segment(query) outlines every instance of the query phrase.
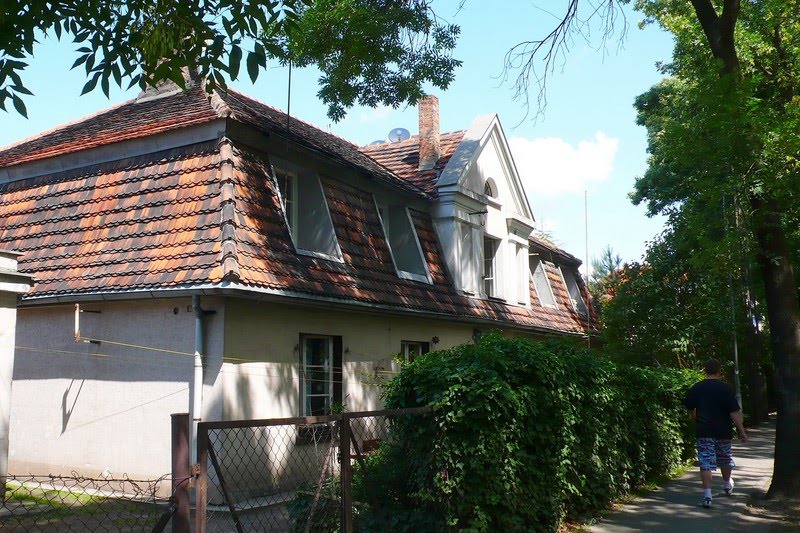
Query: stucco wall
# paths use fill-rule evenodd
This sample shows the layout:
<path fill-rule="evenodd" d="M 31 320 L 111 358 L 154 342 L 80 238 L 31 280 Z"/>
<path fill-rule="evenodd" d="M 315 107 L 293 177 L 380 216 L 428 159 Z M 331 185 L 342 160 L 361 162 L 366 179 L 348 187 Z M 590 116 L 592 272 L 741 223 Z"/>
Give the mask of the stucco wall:
<path fill-rule="evenodd" d="M 193 371 L 193 357 L 156 351 L 149 348 L 193 353 L 195 321 L 190 298 L 177 299 L 83 304 L 84 309 L 101 313 L 81 313 L 81 335 L 137 346 L 122 346 L 103 341 L 98 344 L 76 342 L 73 336 L 74 307 L 70 305 L 19 309 L 11 420 L 10 473 L 68 473 L 75 470 L 85 475 L 96 476 L 107 470 L 116 477 L 126 473 L 132 477 L 154 478 L 170 472 L 170 413 L 188 412 Z M 203 308 L 216 310 L 217 314 L 206 319 L 208 361 L 204 393 L 204 418 L 219 419 L 221 407 L 217 377 L 221 363 L 224 308 L 221 301 L 203 299 Z"/>
<path fill-rule="evenodd" d="M 377 312 L 363 313 L 241 300 L 229 300 L 226 305 L 225 342 L 225 356 L 237 360 L 223 365 L 224 399 L 223 415 L 225 419 L 265 418 L 299 416 L 299 360 L 298 346 L 300 333 L 339 336 L 343 339 L 343 402 L 349 411 L 381 409 L 379 398 L 380 389 L 368 382 L 374 379 L 376 368 L 399 370 L 392 356 L 401 351 L 401 340 L 430 342 L 435 335 L 440 342 L 431 349 L 443 349 L 468 341 L 472 338 L 474 326 L 433 320 L 385 316 Z"/>

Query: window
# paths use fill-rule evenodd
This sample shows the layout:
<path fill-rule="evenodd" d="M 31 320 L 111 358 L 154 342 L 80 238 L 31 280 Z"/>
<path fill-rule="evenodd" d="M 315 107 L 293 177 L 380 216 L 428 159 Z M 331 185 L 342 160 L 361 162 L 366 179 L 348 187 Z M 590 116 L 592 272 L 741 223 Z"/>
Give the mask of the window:
<path fill-rule="evenodd" d="M 576 279 L 572 271 L 562 269 L 562 274 L 571 300 L 576 311 L 582 314 L 587 314 L 588 312 Z"/>
<path fill-rule="evenodd" d="M 544 307 L 556 308 L 556 303 L 544 268 L 544 264 L 538 256 L 531 254 L 529 257 L 529 267 L 533 278 L 534 284 L 539 300 Z"/>
<path fill-rule="evenodd" d="M 302 335 L 300 344 L 301 350 L 301 403 L 303 416 L 317 416 L 330 414 L 333 403 L 342 401 L 342 372 L 341 337 L 310 335 Z"/>
<path fill-rule="evenodd" d="M 527 259 L 528 249 L 521 245 L 517 244 L 513 245 L 515 249 L 516 268 L 517 302 L 526 306 L 529 302 L 530 296 L 530 285 L 529 283 L 530 277 L 528 269 Z"/>
<path fill-rule="evenodd" d="M 496 189 L 494 184 L 492 180 L 491 179 L 487 179 L 484 185 L 484 194 L 489 197 L 491 198 L 495 198 L 496 196 Z"/>
<path fill-rule="evenodd" d="M 474 251 L 473 244 L 476 241 L 473 237 L 474 232 L 471 226 L 464 224 L 459 224 L 459 251 L 458 260 L 460 261 L 461 273 L 461 288 L 466 294 L 475 295 L 478 291 L 478 285 L 477 250 Z"/>
<path fill-rule="evenodd" d="M 276 168 L 274 172 L 291 237 L 298 252 L 341 261 L 341 253 L 333 226 L 320 180 L 316 174 L 293 172 L 284 168 Z"/>
<path fill-rule="evenodd" d="M 427 353 L 430 349 L 430 345 L 428 342 L 412 341 L 401 341 L 401 353 L 407 363 L 414 362 L 415 357 Z"/>
<path fill-rule="evenodd" d="M 496 264 L 497 260 L 498 240 L 484 236 L 483 255 L 483 268 L 484 294 L 488 297 L 497 296 L 497 279 L 498 269 Z"/>
<path fill-rule="evenodd" d="M 429 282 L 428 271 L 411 217 L 405 206 L 390 206 L 377 204 L 383 229 L 399 276 L 405 279 L 412 279 L 418 281 Z"/>

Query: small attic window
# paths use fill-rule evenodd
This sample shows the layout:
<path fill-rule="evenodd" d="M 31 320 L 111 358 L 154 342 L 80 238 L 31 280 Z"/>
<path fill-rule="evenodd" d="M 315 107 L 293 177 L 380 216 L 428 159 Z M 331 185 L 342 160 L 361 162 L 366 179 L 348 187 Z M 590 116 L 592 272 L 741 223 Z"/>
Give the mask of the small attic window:
<path fill-rule="evenodd" d="M 289 170 L 277 167 L 274 171 L 286 220 L 294 245 L 299 253 L 337 261 L 341 261 L 342 257 L 319 176 L 313 173 Z"/>
<path fill-rule="evenodd" d="M 484 187 L 484 194 L 491 198 L 496 198 L 497 191 L 496 190 L 496 186 L 493 180 L 490 178 L 485 181 Z"/>
<path fill-rule="evenodd" d="M 382 225 L 392 256 L 399 277 L 423 282 L 430 283 L 427 265 L 424 260 L 421 247 L 408 210 L 404 205 L 389 205 L 376 203 Z"/>
<path fill-rule="evenodd" d="M 557 308 L 554 296 L 546 273 L 544 269 L 544 264 L 537 254 L 531 254 L 529 257 L 529 268 L 534 282 L 534 286 L 540 302 L 542 306 L 552 308 Z"/>
<path fill-rule="evenodd" d="M 561 268 L 561 271 L 571 300 L 576 311 L 582 314 L 587 314 L 588 312 L 575 276 L 572 271 Z"/>

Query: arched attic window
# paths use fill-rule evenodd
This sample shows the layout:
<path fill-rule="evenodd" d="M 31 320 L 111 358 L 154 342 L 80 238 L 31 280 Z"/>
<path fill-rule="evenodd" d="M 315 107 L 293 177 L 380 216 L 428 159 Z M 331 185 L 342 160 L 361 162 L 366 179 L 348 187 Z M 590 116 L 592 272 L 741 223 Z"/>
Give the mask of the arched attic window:
<path fill-rule="evenodd" d="M 495 182 L 492 178 L 488 178 L 485 182 L 484 187 L 484 194 L 489 197 L 496 199 L 497 195 L 497 190 Z"/>

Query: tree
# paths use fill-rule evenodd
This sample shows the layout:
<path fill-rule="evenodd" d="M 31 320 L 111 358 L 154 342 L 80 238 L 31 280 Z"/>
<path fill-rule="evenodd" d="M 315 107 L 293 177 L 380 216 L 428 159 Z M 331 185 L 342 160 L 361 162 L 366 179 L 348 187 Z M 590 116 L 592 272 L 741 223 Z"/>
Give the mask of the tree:
<path fill-rule="evenodd" d="M 622 259 L 620 255 L 614 252 L 610 245 L 606 245 L 602 252 L 600 257 L 592 259 L 592 267 L 593 271 L 588 282 L 588 288 L 592 298 L 592 303 L 599 318 L 603 321 L 603 309 L 606 302 L 616 295 L 617 288 L 621 279 L 622 271 Z"/>
<path fill-rule="evenodd" d="M 682 118 L 648 126 L 651 156 L 650 170 L 637 186 L 637 200 L 648 204 L 649 210 L 679 217 L 698 213 L 703 203 L 721 202 L 724 193 L 739 202 L 750 232 L 766 304 L 775 372 L 778 415 L 773 479 L 769 495 L 800 496 L 800 309 L 787 225 L 798 216 L 793 210 L 800 195 L 798 178 L 800 143 L 797 133 L 800 122 L 800 8 L 796 0 L 687 0 L 636 0 L 635 7 L 675 37 L 674 60 L 663 69 L 671 78 L 663 85 L 655 88 L 641 104 L 663 106 L 665 97 L 683 114 Z M 604 39 L 611 35 L 618 2 L 606 0 L 599 7 L 591 3 L 589 18 L 578 17 L 579 0 L 569 0 L 566 14 L 553 32 L 541 40 L 521 44 L 517 51 L 520 69 L 517 85 L 526 89 L 533 73 L 532 59 L 537 53 L 544 61 L 544 75 L 532 76 L 541 83 L 556 61 L 569 47 L 571 32 L 582 30 L 596 16 L 605 24 Z"/>
<path fill-rule="evenodd" d="M 26 115 L 24 96 L 31 94 L 24 84 L 24 71 L 40 38 L 72 39 L 77 47 L 73 68 L 85 68 L 87 79 L 83 93 L 99 88 L 108 96 L 110 84 L 146 87 L 168 79 L 184 86 L 183 69 L 194 69 L 204 79 L 208 92 L 238 78 L 242 65 L 254 82 L 270 60 L 301 66 L 316 65 L 321 71 L 319 96 L 328 106 L 329 116 L 338 121 L 354 103 L 370 106 L 415 103 L 421 96 L 424 82 L 443 89 L 449 85 L 460 62 L 450 57 L 460 28 L 440 21 L 431 10 L 428 0 L 241 0 L 168 1 L 158 0 L 66 0 L 55 2 L 40 0 L 5 0 L 0 8 L 0 110 L 10 101 L 18 113 Z"/>

